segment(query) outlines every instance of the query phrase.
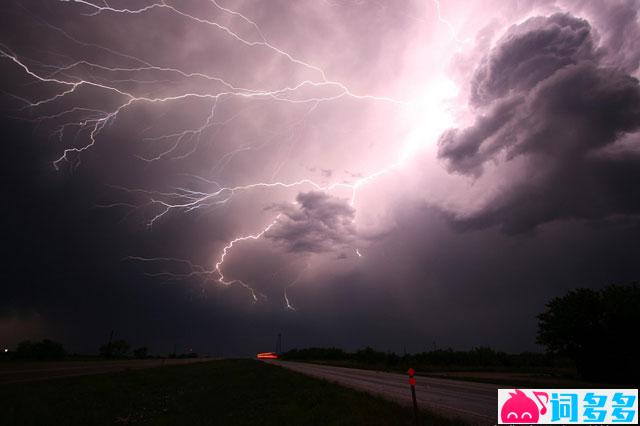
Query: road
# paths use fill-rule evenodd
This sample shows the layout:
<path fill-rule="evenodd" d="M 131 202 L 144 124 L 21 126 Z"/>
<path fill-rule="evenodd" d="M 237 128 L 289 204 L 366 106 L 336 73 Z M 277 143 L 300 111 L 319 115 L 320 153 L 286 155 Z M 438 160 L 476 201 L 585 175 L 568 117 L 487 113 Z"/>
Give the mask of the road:
<path fill-rule="evenodd" d="M 458 417 L 475 424 L 497 424 L 497 389 L 504 386 L 417 376 L 416 394 L 419 406 L 449 417 Z M 269 361 L 270 363 L 311 376 L 338 383 L 344 386 L 374 394 L 404 404 L 411 404 L 411 393 L 406 374 L 391 373 L 286 361 Z"/>
<path fill-rule="evenodd" d="M 18 364 L 12 363 L 4 363 L 0 364 L 0 384 L 6 384 L 26 382 L 49 379 L 71 377 L 120 371 L 158 367 L 165 365 L 182 365 L 211 360 L 211 358 L 189 358 L 185 359 L 156 359 L 134 360 L 106 361 L 69 361 L 47 362 L 27 362 Z"/>

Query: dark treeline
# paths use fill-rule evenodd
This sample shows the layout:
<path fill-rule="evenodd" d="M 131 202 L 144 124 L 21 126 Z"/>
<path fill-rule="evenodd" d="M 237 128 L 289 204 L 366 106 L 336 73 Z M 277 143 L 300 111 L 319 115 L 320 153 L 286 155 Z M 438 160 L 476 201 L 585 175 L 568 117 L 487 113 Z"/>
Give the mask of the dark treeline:
<path fill-rule="evenodd" d="M 567 358 L 546 354 L 525 352 L 518 354 L 510 354 L 485 347 L 480 347 L 467 351 L 456 351 L 452 349 L 443 349 L 400 356 L 392 352 L 381 352 L 368 347 L 354 352 L 347 352 L 337 348 L 316 348 L 294 349 L 282 355 L 283 359 L 289 360 L 312 361 L 330 361 L 348 364 L 352 363 L 374 367 L 384 367 L 392 369 L 410 367 L 426 371 L 440 370 L 449 371 L 469 369 L 478 370 L 531 369 L 554 368 L 573 368 L 573 362 Z"/>
<path fill-rule="evenodd" d="M 421 371 L 506 370 L 540 371 L 551 369 L 574 369 L 582 379 L 599 382 L 634 384 L 640 382 L 640 366 L 637 348 L 632 337 L 640 327 L 640 287 L 637 282 L 624 285 L 611 285 L 599 290 L 580 288 L 570 291 L 566 295 L 552 299 L 538 317 L 537 343 L 545 347 L 545 354 L 531 353 L 509 354 L 484 347 L 475 348 L 469 351 L 437 350 L 402 356 L 392 353 L 379 352 L 367 347 L 352 353 L 335 348 L 313 348 L 289 351 L 281 358 L 293 360 L 328 362 L 351 364 L 355 366 L 398 369 L 412 367 Z"/>
<path fill-rule="evenodd" d="M 123 339 L 113 340 L 101 345 L 98 351 L 99 355 L 91 354 L 69 354 L 65 349 L 61 343 L 48 339 L 38 341 L 25 340 L 19 343 L 14 350 L 6 349 L 0 353 L 0 361 L 10 361 L 14 360 L 23 361 L 27 360 L 32 361 L 53 361 L 67 359 L 130 359 L 134 358 L 138 359 L 157 358 L 157 356 L 149 355 L 149 349 L 145 346 L 136 348 L 132 350 L 128 342 Z M 197 358 L 198 354 L 190 351 L 186 353 L 171 353 L 166 356 L 169 358 Z"/>
<path fill-rule="evenodd" d="M 14 353 L 7 353 L 7 356 L 11 356 L 13 359 L 30 360 L 28 359 L 39 360 L 57 360 L 62 359 L 66 356 L 66 352 L 63 346 L 59 343 L 49 339 L 45 339 L 36 343 L 28 340 L 20 342 Z"/>

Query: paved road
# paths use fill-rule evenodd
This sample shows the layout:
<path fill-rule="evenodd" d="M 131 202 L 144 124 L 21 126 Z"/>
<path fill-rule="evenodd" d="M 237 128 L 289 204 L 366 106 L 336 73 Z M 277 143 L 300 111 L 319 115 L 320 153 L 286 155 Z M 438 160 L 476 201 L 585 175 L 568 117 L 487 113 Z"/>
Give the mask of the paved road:
<path fill-rule="evenodd" d="M 506 386 L 424 377 L 417 376 L 416 392 L 419 406 L 427 408 L 450 417 L 459 417 L 476 424 L 494 425 L 497 421 L 497 388 Z M 355 389 L 382 396 L 403 404 L 411 404 L 411 394 L 407 374 L 390 373 L 285 361 L 269 361 L 274 364 L 315 377 L 322 378 Z"/>
<path fill-rule="evenodd" d="M 49 379 L 69 377 L 123 371 L 133 369 L 141 369 L 157 367 L 165 365 L 180 365 L 211 360 L 211 358 L 190 358 L 186 359 L 158 359 L 136 360 L 106 361 L 70 361 L 48 362 L 33 362 L 16 364 L 12 363 L 6 363 L 0 364 L 0 385 L 5 384 L 26 382 Z"/>

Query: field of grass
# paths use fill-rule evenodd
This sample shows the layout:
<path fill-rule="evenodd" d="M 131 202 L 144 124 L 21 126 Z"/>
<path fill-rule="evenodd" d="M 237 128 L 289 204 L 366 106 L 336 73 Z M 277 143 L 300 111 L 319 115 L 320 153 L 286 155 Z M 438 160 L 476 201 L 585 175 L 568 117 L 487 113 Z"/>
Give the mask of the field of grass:
<path fill-rule="evenodd" d="M 114 373 L 0 386 L 0 425 L 115 425 L 139 424 L 170 425 L 414 425 L 413 417 L 410 409 L 379 398 L 253 360 L 220 360 L 202 363 Z M 421 419 L 427 425 L 446 425 L 461 424 L 424 412 Z"/>

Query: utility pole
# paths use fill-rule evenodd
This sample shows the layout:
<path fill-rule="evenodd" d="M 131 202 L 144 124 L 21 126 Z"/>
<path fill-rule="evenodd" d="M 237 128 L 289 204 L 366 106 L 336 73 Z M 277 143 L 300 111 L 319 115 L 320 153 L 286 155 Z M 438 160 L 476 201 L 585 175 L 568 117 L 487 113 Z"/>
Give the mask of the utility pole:
<path fill-rule="evenodd" d="M 282 338 L 281 333 L 278 333 L 276 347 L 276 353 L 279 354 L 281 353 L 282 347 Z"/>

